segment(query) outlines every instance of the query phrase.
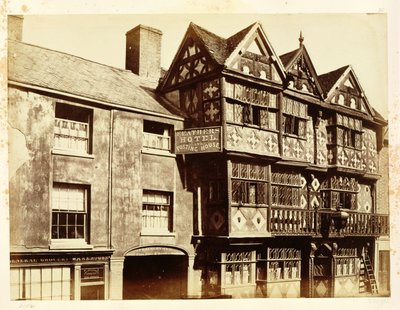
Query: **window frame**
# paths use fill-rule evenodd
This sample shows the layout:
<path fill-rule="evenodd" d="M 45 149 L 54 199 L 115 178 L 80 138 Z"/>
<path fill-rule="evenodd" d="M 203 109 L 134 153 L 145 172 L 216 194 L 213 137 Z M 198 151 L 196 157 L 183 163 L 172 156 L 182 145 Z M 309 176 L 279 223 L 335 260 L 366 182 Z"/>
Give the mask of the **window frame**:
<path fill-rule="evenodd" d="M 74 283 L 74 271 L 72 266 L 68 265 L 63 266 L 57 265 L 41 266 L 17 267 L 11 267 L 10 278 L 11 300 L 71 300 L 75 297 L 73 295 Z M 60 298 L 55 299 L 53 295 L 53 290 L 56 284 L 60 286 L 61 292 Z M 45 270 L 50 271 L 50 283 L 46 281 L 43 281 Z M 60 270 L 60 278 L 58 281 L 54 280 L 54 270 Z M 32 276 L 33 272 L 34 271 L 40 275 L 40 280 L 35 282 Z M 63 294 L 64 290 L 63 285 L 68 283 L 69 288 L 64 291 L 69 291 L 68 295 Z M 35 295 L 35 290 L 31 289 L 36 286 L 36 291 L 40 296 L 34 299 L 31 295 Z M 18 279 L 12 277 L 12 273 L 17 273 Z M 17 293 L 18 297 L 19 298 L 13 299 L 13 294 Z M 50 285 L 50 296 L 44 295 L 49 292 L 49 288 L 48 285 Z M 64 276 L 67 276 L 67 280 L 64 280 Z M 46 286 L 46 291 L 42 288 Z M 69 270 L 69 278 L 68 276 L 68 268 Z"/>
<path fill-rule="evenodd" d="M 89 156 L 93 154 L 93 110 L 81 106 L 63 102 L 56 102 L 54 110 L 54 119 L 53 150 L 57 153 L 65 153 L 78 156 Z M 70 146 L 74 142 L 76 146 L 79 139 L 81 142 L 86 140 L 85 144 L 85 149 Z M 85 136 L 81 136 L 81 135 L 76 127 L 86 126 Z M 63 127 L 69 131 L 67 132 L 61 132 L 64 130 L 56 124 L 67 124 L 67 127 Z M 64 137 L 64 144 L 60 141 Z M 75 135 L 70 133 L 76 131 Z M 66 142 L 68 146 L 64 146 Z"/>
<path fill-rule="evenodd" d="M 51 243 L 50 248 L 77 247 L 92 247 L 89 245 L 90 239 L 90 186 L 81 184 L 54 182 L 52 189 L 51 214 L 50 229 Z M 67 196 L 70 195 L 69 189 L 75 189 L 83 192 L 83 203 L 82 210 L 77 209 L 73 210 L 71 209 L 57 208 L 55 206 L 55 201 L 56 189 L 60 190 L 63 189 L 67 189 Z M 79 237 L 78 228 L 82 226 L 83 237 Z M 65 234 L 60 239 L 60 230 L 64 227 L 65 229 Z M 75 218 L 75 222 L 71 226 L 68 222 L 70 218 Z M 60 217 L 65 224 L 66 225 L 60 225 Z M 69 231 L 69 227 L 73 227 L 74 233 Z M 78 216 L 84 219 L 78 222 Z M 68 208 L 71 202 L 68 199 Z M 60 205 L 60 201 L 58 201 L 58 205 Z M 54 236 L 55 232 L 58 236 Z M 71 237 L 68 236 L 71 232 Z M 73 234 L 77 237 L 72 237 Z M 57 219 L 56 223 L 53 222 Z"/>
<path fill-rule="evenodd" d="M 144 151 L 155 153 L 159 152 L 166 153 L 173 153 L 173 136 L 172 134 L 174 130 L 173 125 L 155 121 L 149 120 L 143 120 L 143 127 L 142 138 L 143 144 L 142 146 Z M 157 133 L 158 130 L 162 130 L 162 133 Z M 161 140 L 161 146 L 158 145 Z M 167 146 L 164 144 L 167 143 Z"/>
<path fill-rule="evenodd" d="M 307 120 L 303 118 L 294 115 L 283 113 L 282 116 L 282 131 L 284 135 L 286 135 L 302 139 L 306 139 L 307 133 Z M 301 125 L 299 124 L 303 123 L 303 132 L 300 132 Z"/>
<path fill-rule="evenodd" d="M 250 286 L 256 283 L 256 250 L 250 251 L 229 252 L 221 253 L 221 281 L 222 287 L 229 288 L 229 287 L 246 286 Z M 238 257 L 242 257 L 244 256 L 248 257 L 245 259 L 237 260 Z M 245 273 L 246 272 L 248 280 L 247 282 L 244 281 Z M 229 284 L 227 280 L 229 275 L 231 282 Z M 244 267 L 248 267 L 246 271 Z M 236 281 L 240 278 L 239 284 L 238 281 Z M 230 271 L 228 271 L 228 267 Z"/>
<path fill-rule="evenodd" d="M 141 233 L 146 234 L 169 234 L 173 233 L 173 195 L 171 192 L 152 190 L 144 189 L 143 191 L 141 213 Z M 162 213 L 162 207 L 167 207 L 167 227 L 162 227 L 162 224 L 158 227 L 149 227 L 147 223 L 148 219 L 152 217 L 158 219 L 159 223 L 161 223 L 161 219 L 163 218 Z M 145 202 L 145 194 L 152 195 L 157 195 L 167 197 L 168 201 L 167 203 L 157 203 Z M 154 210 L 145 210 L 145 206 L 159 207 L 161 209 L 156 211 L 160 211 L 159 215 L 154 216 Z M 144 211 L 153 211 L 153 216 L 148 212 L 150 214 L 146 215 Z"/>

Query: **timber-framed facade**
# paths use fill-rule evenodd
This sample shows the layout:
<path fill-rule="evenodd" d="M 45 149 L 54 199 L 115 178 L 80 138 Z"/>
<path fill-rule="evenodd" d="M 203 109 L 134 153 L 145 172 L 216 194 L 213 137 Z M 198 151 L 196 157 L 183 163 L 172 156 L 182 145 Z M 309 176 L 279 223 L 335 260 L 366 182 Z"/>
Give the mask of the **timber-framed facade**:
<path fill-rule="evenodd" d="M 18 35 L 9 40 L 9 141 L 25 144 L 22 149 L 10 147 L 10 156 L 14 161 L 10 167 L 11 299 L 108 299 L 254 297 L 330 297 L 385 296 L 390 294 L 389 271 L 389 215 L 386 189 L 381 184 L 387 184 L 387 122 L 369 103 L 353 68 L 349 65 L 321 75 L 317 74 L 300 33 L 298 49 L 280 56 L 276 54 L 261 25 L 256 22 L 225 40 L 191 22 L 169 69 L 163 75 L 160 66 L 161 31 L 140 24 L 126 33 L 126 70 L 109 67 L 67 54 L 24 43 Z M 10 17 L 10 26 L 22 26 L 19 17 Z"/>

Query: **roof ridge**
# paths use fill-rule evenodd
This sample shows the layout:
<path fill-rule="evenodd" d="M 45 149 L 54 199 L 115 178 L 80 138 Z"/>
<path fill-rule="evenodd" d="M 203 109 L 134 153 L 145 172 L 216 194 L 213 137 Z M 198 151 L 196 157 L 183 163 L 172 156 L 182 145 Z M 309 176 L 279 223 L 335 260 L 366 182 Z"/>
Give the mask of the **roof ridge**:
<path fill-rule="evenodd" d="M 254 26 L 255 25 L 260 23 L 256 22 L 255 22 L 250 25 L 240 30 L 226 39 L 230 50 L 234 50 L 238 44 L 238 43 L 242 41 L 246 35 Z M 235 38 L 239 38 L 241 37 L 240 41 L 238 42 L 233 42 Z M 236 46 L 233 46 L 234 45 Z"/>
<path fill-rule="evenodd" d="M 8 39 L 9 42 L 17 43 L 18 44 L 27 45 L 32 47 L 41 49 L 56 53 L 74 57 L 79 59 L 109 68 L 117 70 L 123 72 L 133 73 L 133 74 L 139 77 L 138 75 L 134 74 L 132 71 L 121 68 L 120 68 L 102 63 L 73 54 L 68 53 L 63 51 L 56 50 L 38 45 L 30 43 L 24 42 L 18 40 Z"/>
<path fill-rule="evenodd" d="M 348 64 L 349 65 L 345 65 L 341 67 L 330 71 L 322 74 L 318 75 L 318 77 L 324 76 L 330 74 L 334 72 L 337 72 L 343 70 L 343 72 L 346 70 L 348 70 L 346 69 L 352 66 Z"/>
<path fill-rule="evenodd" d="M 196 28 L 204 32 L 206 32 L 206 33 L 215 37 L 217 37 L 222 40 L 226 40 L 226 38 L 220 36 L 212 32 L 207 29 L 196 24 L 192 22 L 190 22 L 189 27 L 191 27 L 196 30 Z"/>

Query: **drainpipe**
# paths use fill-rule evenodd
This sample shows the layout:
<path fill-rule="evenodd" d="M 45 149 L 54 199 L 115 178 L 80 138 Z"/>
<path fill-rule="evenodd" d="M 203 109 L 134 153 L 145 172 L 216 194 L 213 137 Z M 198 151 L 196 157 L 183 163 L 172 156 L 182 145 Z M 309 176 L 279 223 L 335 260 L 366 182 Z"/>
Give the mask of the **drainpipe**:
<path fill-rule="evenodd" d="M 201 197 L 201 188 L 199 185 L 197 188 L 197 209 L 198 215 L 197 213 L 198 219 L 198 233 L 201 237 L 202 233 L 203 235 L 202 230 L 202 213 L 201 206 L 202 208 Z"/>
<path fill-rule="evenodd" d="M 109 156 L 108 187 L 108 234 L 107 232 L 108 240 L 108 248 L 110 248 L 111 250 L 112 244 L 111 232 L 112 218 L 112 173 L 113 151 L 113 127 L 114 111 L 112 108 L 110 111 L 110 115 L 109 134 L 110 132 L 109 141 Z"/>

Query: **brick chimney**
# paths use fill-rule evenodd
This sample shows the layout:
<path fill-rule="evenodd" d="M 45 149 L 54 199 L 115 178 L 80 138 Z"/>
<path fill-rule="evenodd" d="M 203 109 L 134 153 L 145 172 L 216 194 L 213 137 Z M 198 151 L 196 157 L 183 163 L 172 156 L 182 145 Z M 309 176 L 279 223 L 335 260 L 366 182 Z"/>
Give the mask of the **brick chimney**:
<path fill-rule="evenodd" d="M 8 38 L 14 40 L 22 41 L 23 21 L 23 17 L 18 15 L 9 15 L 7 16 L 8 26 Z"/>
<path fill-rule="evenodd" d="M 138 25 L 126 33 L 126 57 L 125 68 L 144 78 L 157 83 L 160 77 L 161 43 L 162 31 L 143 25 Z"/>

